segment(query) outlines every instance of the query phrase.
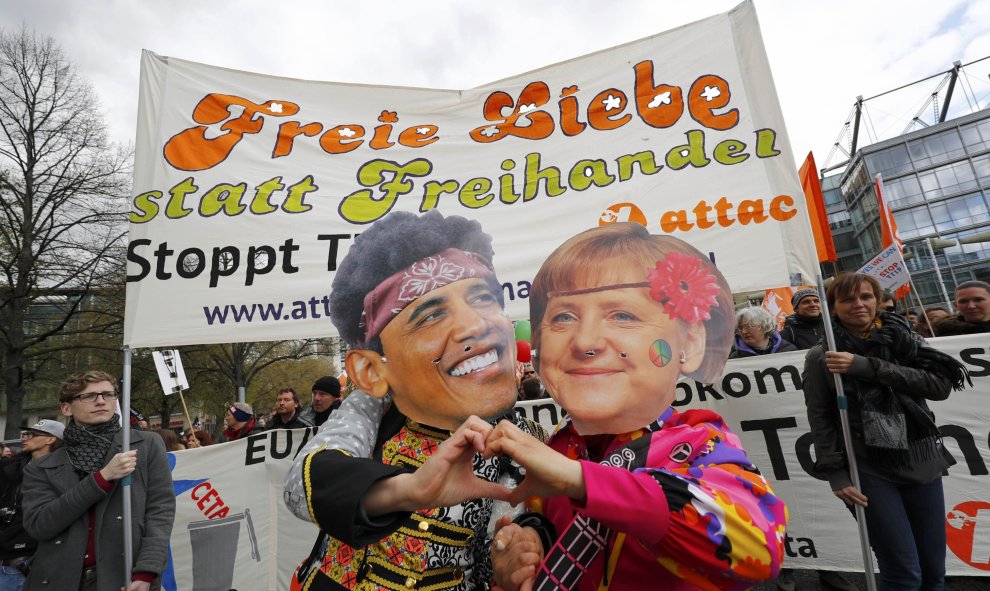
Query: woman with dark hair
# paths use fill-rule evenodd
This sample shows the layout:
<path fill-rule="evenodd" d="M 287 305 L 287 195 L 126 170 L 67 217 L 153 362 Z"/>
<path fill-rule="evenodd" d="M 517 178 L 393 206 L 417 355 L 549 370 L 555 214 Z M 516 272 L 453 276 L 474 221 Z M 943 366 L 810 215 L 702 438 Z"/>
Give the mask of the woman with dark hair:
<path fill-rule="evenodd" d="M 196 448 L 211 445 L 215 443 L 211 436 L 205 431 L 197 429 L 190 432 L 188 432 L 184 435 L 183 440 L 188 449 Z"/>
<path fill-rule="evenodd" d="M 803 376 L 803 386 L 819 470 L 826 476 L 835 495 L 848 505 L 863 505 L 870 541 L 879 563 L 882 590 L 939 590 L 943 588 L 946 545 L 941 473 L 955 462 L 941 444 L 940 434 L 926 400 L 945 400 L 953 388 L 961 389 L 969 376 L 965 368 L 951 357 L 929 347 L 898 314 L 877 310 L 883 292 L 874 277 L 846 272 L 837 276 L 826 292 L 832 319 L 837 351 L 830 352 L 820 343 L 808 351 Z M 843 440 L 833 374 L 840 374 L 849 403 L 848 413 L 861 490 L 853 486 Z"/>
<path fill-rule="evenodd" d="M 186 447 L 175 432 L 170 429 L 158 429 L 154 431 L 160 435 L 165 444 L 166 451 L 171 452 L 185 450 Z"/>
<path fill-rule="evenodd" d="M 676 237 L 650 235 L 640 224 L 617 223 L 584 232 L 567 241 L 551 254 L 534 279 L 530 300 L 534 364 L 549 393 L 568 414 L 547 446 L 503 420 L 489 438 L 489 452 L 511 456 L 526 468 L 526 478 L 513 493 L 513 500 L 527 500 L 532 511 L 500 529 L 493 544 L 497 586 L 509 591 L 535 577 L 535 584 L 580 591 L 646 589 L 746 589 L 778 575 L 787 510 L 746 455 L 739 440 L 719 415 L 703 409 L 678 413 L 673 407 L 677 382 L 683 375 L 709 383 L 722 374 L 734 326 L 731 294 L 727 282 L 707 257 Z M 574 536 L 589 543 L 587 549 L 569 545 Z"/>

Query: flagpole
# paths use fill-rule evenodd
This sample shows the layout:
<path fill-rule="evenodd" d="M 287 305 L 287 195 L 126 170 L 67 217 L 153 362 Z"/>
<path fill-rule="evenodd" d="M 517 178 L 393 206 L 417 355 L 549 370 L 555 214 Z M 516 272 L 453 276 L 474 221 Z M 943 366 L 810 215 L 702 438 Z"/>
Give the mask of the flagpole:
<path fill-rule="evenodd" d="M 131 581 L 132 573 L 133 549 L 132 520 L 131 475 L 127 475 L 120 481 L 122 488 L 122 512 L 125 577 L 123 587 L 128 587 Z M 131 373 L 132 351 L 126 344 L 123 348 L 124 355 L 123 372 L 123 407 L 130 410 L 131 392 Z M 130 451 L 130 420 L 124 420 L 122 415 L 122 452 Z"/>
<path fill-rule="evenodd" d="M 848 414 L 848 399 L 845 394 L 841 374 L 833 373 L 841 426 L 851 481 L 857 491 L 862 491 L 853 444 Z M 866 525 L 865 511 L 864 507 L 855 503 L 853 507 L 858 527 L 865 574 L 866 587 L 868 591 L 877 591 L 873 562 L 873 557 Z M 818 292 L 822 308 L 823 322 L 828 350 L 833 352 L 837 352 L 823 279 L 820 271 L 816 277 Z"/>
<path fill-rule="evenodd" d="M 912 278 L 909 272 L 909 281 L 911 290 L 915 295 L 916 299 L 918 300 L 920 313 L 925 319 L 928 327 L 933 337 L 936 336 L 930 319 L 924 306 L 923 302 L 920 297 L 920 295 L 913 281 L 913 276 Z"/>
<path fill-rule="evenodd" d="M 929 237 L 924 240 L 931 257 L 938 282 L 940 288 L 945 302 L 949 304 L 948 294 L 945 288 L 944 282 L 936 256 Z"/>

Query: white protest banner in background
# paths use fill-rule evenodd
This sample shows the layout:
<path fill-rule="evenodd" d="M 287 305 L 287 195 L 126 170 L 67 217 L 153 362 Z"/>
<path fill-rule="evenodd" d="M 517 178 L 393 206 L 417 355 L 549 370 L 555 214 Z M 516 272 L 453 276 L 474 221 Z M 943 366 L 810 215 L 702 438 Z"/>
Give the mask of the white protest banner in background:
<path fill-rule="evenodd" d="M 189 383 L 183 368 L 178 350 L 170 349 L 169 350 L 153 351 L 153 358 L 156 368 L 157 373 L 165 395 L 169 395 L 174 394 L 180 391 L 189 389 Z"/>
<path fill-rule="evenodd" d="M 736 292 L 793 284 L 797 274 L 812 278 L 817 267 L 805 204 L 753 5 L 749 0 L 730 11 L 661 34 L 469 90 L 439 90 L 303 81 L 225 69 L 147 53 L 143 55 L 129 244 L 125 343 L 132 347 L 288 339 L 331 335 L 328 292 L 336 267 L 357 234 L 390 211 L 424 212 L 433 209 L 475 219 L 494 237 L 495 263 L 512 318 L 527 317 L 530 281 L 549 253 L 567 238 L 599 224 L 629 220 L 685 240 L 711 255 Z"/>
<path fill-rule="evenodd" d="M 317 537 L 316 525 L 297 519 L 282 502 L 283 481 L 295 455 L 311 435 L 311 429 L 289 430 L 277 429 L 232 442 L 168 454 L 176 497 L 176 514 L 171 536 L 170 563 L 162 578 L 163 591 L 227 591 L 231 589 L 259 591 L 288 589 L 290 577 L 295 568 L 309 553 Z"/>
<path fill-rule="evenodd" d="M 282 502 L 283 480 L 293 458 L 310 436 L 310 430 L 274 430 L 230 443 L 169 454 L 177 499 L 176 518 L 170 542 L 174 565 L 163 579 L 165 591 L 249 589 L 285 590 L 294 569 L 310 553 L 318 531 L 313 524 L 296 519 Z M 863 570 L 854 519 L 813 471 L 814 454 L 800 385 L 804 351 L 728 361 L 720 382 L 710 387 L 686 380 L 677 385 L 676 408 L 708 408 L 722 415 L 742 441 L 751 459 L 771 482 L 774 492 L 788 504 L 790 517 L 786 541 L 786 566 L 812 569 Z M 931 344 L 962 361 L 972 372 L 974 387 L 952 394 L 947 401 L 931 403 L 946 446 L 958 462 L 944 479 L 947 538 L 947 570 L 950 575 L 990 576 L 990 404 L 990 339 L 977 335 L 934 339 Z M 521 413 L 552 429 L 563 415 L 550 399 L 519 403 Z"/>
<path fill-rule="evenodd" d="M 860 268 L 857 273 L 865 274 L 875 278 L 884 290 L 892 290 L 907 284 L 910 280 L 910 275 L 907 269 L 901 252 L 896 244 L 892 244 Z"/>

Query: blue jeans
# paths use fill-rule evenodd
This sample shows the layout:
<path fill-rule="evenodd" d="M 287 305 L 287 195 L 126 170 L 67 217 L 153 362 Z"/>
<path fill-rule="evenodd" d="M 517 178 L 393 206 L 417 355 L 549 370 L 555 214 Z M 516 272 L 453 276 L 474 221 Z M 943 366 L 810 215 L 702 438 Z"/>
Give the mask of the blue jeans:
<path fill-rule="evenodd" d="M 16 568 L 12 566 L 0 566 L 0 591 L 22 591 L 25 579 L 24 575 Z"/>
<path fill-rule="evenodd" d="M 897 484 L 860 471 L 861 491 L 869 500 L 865 512 L 870 542 L 877 559 L 880 572 L 880 591 L 942 591 L 944 583 L 946 548 L 944 499 L 941 476 L 929 484 Z"/>

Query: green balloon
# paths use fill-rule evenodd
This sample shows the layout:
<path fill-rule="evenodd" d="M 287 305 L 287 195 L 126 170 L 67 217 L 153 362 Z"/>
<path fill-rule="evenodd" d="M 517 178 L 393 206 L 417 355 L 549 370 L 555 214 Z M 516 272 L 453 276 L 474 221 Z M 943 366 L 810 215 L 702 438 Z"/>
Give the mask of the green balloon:
<path fill-rule="evenodd" d="M 516 341 L 521 340 L 526 342 L 530 342 L 531 336 L 531 324 L 529 320 L 520 320 L 515 323 L 514 331 Z"/>

